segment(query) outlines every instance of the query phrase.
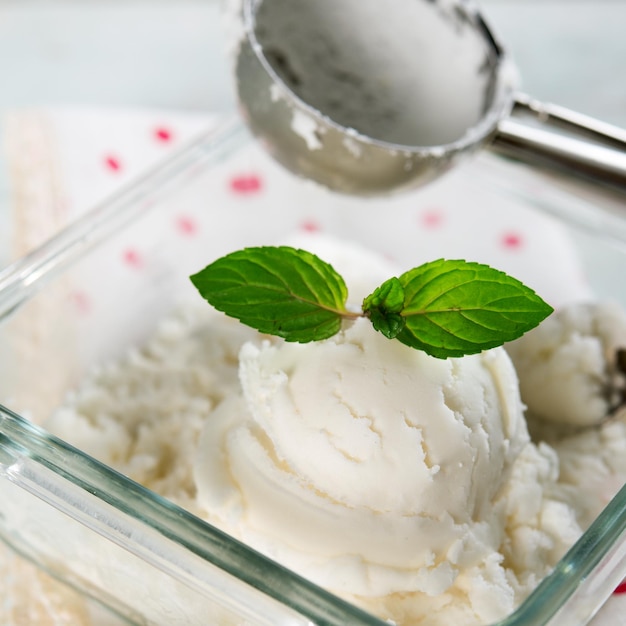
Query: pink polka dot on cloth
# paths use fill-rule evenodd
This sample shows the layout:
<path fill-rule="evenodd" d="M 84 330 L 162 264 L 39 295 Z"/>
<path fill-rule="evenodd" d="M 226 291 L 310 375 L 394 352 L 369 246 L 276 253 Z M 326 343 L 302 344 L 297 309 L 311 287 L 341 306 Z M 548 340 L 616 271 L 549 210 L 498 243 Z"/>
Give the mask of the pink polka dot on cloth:
<path fill-rule="evenodd" d="M 444 215 L 442 210 L 438 209 L 430 209 L 423 212 L 419 215 L 419 220 L 421 225 L 426 228 L 436 228 L 441 227 L 444 222 Z"/>
<path fill-rule="evenodd" d="M 173 139 L 173 134 L 172 130 L 164 126 L 157 126 L 153 131 L 153 136 L 158 142 L 163 143 L 170 143 Z"/>
<path fill-rule="evenodd" d="M 300 223 L 300 228 L 302 231 L 312 233 L 321 231 L 321 227 L 319 223 L 313 220 L 306 220 Z"/>
<path fill-rule="evenodd" d="M 70 302 L 74 308 L 78 313 L 85 314 L 89 313 L 91 311 L 92 305 L 90 297 L 82 290 L 75 290 L 69 294 L 69 298 Z"/>
<path fill-rule="evenodd" d="M 198 232 L 199 228 L 197 222 L 192 218 L 188 216 L 182 215 L 177 217 L 175 223 L 175 227 L 178 232 L 183 235 L 190 236 L 194 235 Z"/>
<path fill-rule="evenodd" d="M 128 266 L 137 269 L 143 267 L 143 259 L 140 253 L 136 249 L 130 248 L 123 251 L 123 262 Z"/>
<path fill-rule="evenodd" d="M 234 193 L 243 195 L 248 194 L 253 194 L 258 192 L 262 189 L 263 185 L 262 179 L 259 175 L 251 173 L 252 174 L 239 174 L 230 179 L 230 188 Z"/>
<path fill-rule="evenodd" d="M 517 232 L 511 231 L 503 234 L 501 238 L 501 244 L 505 249 L 512 250 L 516 250 L 520 249 L 524 247 L 524 239 L 522 235 Z"/>
<path fill-rule="evenodd" d="M 104 160 L 104 164 L 107 169 L 112 172 L 117 172 L 122 169 L 122 165 L 120 160 L 117 156 L 109 154 L 110 155 L 105 155 Z"/>

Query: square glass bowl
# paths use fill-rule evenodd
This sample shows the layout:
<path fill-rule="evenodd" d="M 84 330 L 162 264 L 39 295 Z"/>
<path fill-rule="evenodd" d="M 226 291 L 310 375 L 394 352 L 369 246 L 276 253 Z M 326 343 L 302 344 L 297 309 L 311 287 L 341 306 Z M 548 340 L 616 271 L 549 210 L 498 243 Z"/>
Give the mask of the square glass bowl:
<path fill-rule="evenodd" d="M 493 157 L 481 156 L 426 189 L 396 198 L 365 200 L 336 196 L 283 172 L 252 143 L 237 121 L 226 121 L 69 226 L 30 254 L 0 272 L 0 450 L 0 537 L 15 551 L 84 595 L 111 609 L 120 620 L 138 624 L 267 624 L 384 625 L 381 620 L 326 592 L 38 427 L 89 370 L 122 356 L 148 338 L 164 315 L 198 298 L 187 277 L 220 255 L 246 245 L 276 244 L 296 232 L 320 231 L 365 244 L 408 264 L 451 255 L 494 264 L 520 278 L 557 304 L 592 292 L 626 302 L 622 273 L 626 266 L 625 247 L 591 231 L 573 230 L 538 208 L 572 212 L 566 198 L 555 199 L 542 182 Z M 619 493 L 533 594 L 501 625 L 585 624 L 626 575 L 626 488 Z"/>

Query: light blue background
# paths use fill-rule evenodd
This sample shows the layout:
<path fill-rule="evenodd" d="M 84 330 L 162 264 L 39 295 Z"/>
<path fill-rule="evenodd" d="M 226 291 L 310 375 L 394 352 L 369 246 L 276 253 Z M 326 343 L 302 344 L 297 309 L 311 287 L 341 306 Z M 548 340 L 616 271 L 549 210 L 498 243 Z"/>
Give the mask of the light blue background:
<path fill-rule="evenodd" d="M 219 0 L 190 1 L 16 0 L 0 0 L 0 114 L 14 108 L 52 104 L 138 106 L 201 110 L 225 110 L 234 106 L 227 67 L 223 60 Z M 619 0 L 485 0 L 482 5 L 489 22 L 513 55 L 521 72 L 523 89 L 541 100 L 555 102 L 626 128 L 626 2 Z M 9 238 L 7 180 L 4 160 L 0 157 L 0 267 L 6 263 Z"/>

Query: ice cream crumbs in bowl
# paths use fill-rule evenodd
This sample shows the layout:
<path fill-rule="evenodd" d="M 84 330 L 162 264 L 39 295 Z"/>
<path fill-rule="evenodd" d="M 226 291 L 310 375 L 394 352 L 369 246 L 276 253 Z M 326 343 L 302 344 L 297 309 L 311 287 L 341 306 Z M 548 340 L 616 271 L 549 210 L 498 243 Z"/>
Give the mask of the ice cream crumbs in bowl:
<path fill-rule="evenodd" d="M 491 160 L 483 157 L 424 190 L 401 197 L 366 200 L 345 198 L 290 177 L 252 146 L 201 175 L 168 200 L 109 237 L 5 317 L 0 328 L 3 366 L 0 454 L 1 532 L 5 543 L 75 589 L 66 603 L 82 611 L 80 623 L 96 626 L 124 621 L 152 624 L 395 624 L 399 626 L 585 624 L 626 574 L 622 551 L 626 433 L 619 352 L 626 346 L 624 295 L 602 293 L 578 235 L 520 198 L 484 186 Z M 336 319 L 326 310 L 320 328 L 333 330 L 308 342 L 253 328 L 205 303 L 188 277 L 236 250 L 278 246 L 310 252 L 333 267 L 345 283 L 345 314 Z M 407 319 L 413 282 L 402 278 L 413 269 L 440 259 L 465 259 L 512 275 L 556 311 L 517 338 L 447 356 L 418 335 Z M 237 316 L 272 322 L 250 296 Z M 485 310 L 498 289 L 486 282 L 476 291 Z M 488 319 L 473 312 L 472 324 L 497 328 L 501 324 L 490 309 Z M 462 326 L 447 326 L 444 346 L 456 345 Z M 398 276 L 405 298 L 401 306 L 394 299 L 396 284 L 376 290 Z M 243 176 L 243 166 L 255 187 L 225 184 Z M 520 295 L 514 312 L 535 315 Z M 95 612 L 85 598 L 94 598 L 112 613 Z M 296 258 L 283 271 L 300 277 Z M 344 293 L 339 281 L 322 299 Z M 181 216 L 195 228 L 179 229 Z M 366 300 L 370 315 L 358 315 Z"/>

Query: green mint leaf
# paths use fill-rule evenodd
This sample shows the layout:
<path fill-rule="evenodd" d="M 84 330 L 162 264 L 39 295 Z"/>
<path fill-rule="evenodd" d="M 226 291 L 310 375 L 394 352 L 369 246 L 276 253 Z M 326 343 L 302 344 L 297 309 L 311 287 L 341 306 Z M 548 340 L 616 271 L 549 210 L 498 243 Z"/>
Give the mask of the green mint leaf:
<path fill-rule="evenodd" d="M 446 260 L 440 259 L 409 271 L 399 277 L 405 295 L 404 306 L 401 312 L 406 322 L 404 329 L 395 337 L 403 343 L 439 358 L 456 357 L 475 353 L 498 346 L 517 338 L 537 325 L 554 310 L 532 290 L 517 280 L 500 271 L 486 265 L 458 260 Z"/>
<path fill-rule="evenodd" d="M 330 265 L 309 252 L 284 246 L 247 248 L 220 258 L 190 278 L 202 296 L 217 309 L 264 333 L 277 335 L 288 341 L 306 342 L 329 338 L 340 330 L 343 318 L 367 315 L 377 332 L 439 358 L 458 357 L 483 351 L 513 340 L 539 324 L 553 311 L 536 293 L 516 279 L 486 265 L 458 260 L 439 260 L 428 263 L 386 281 L 363 301 L 361 314 L 346 311 L 347 288 L 343 280 Z"/>
<path fill-rule="evenodd" d="M 405 319 L 401 314 L 404 307 L 405 293 L 401 283 L 399 279 L 394 277 L 386 281 L 371 294 L 364 299 L 362 307 L 364 312 L 370 319 L 375 329 L 390 339 L 394 338 L 405 328 Z"/>
<path fill-rule="evenodd" d="M 306 342 L 328 338 L 339 331 L 343 317 L 348 315 L 345 309 L 347 289 L 343 280 L 330 265 L 309 252 L 285 246 L 247 248 L 222 257 L 189 278 L 205 299 L 215 308 L 263 333 L 277 335 L 288 341 Z"/>

